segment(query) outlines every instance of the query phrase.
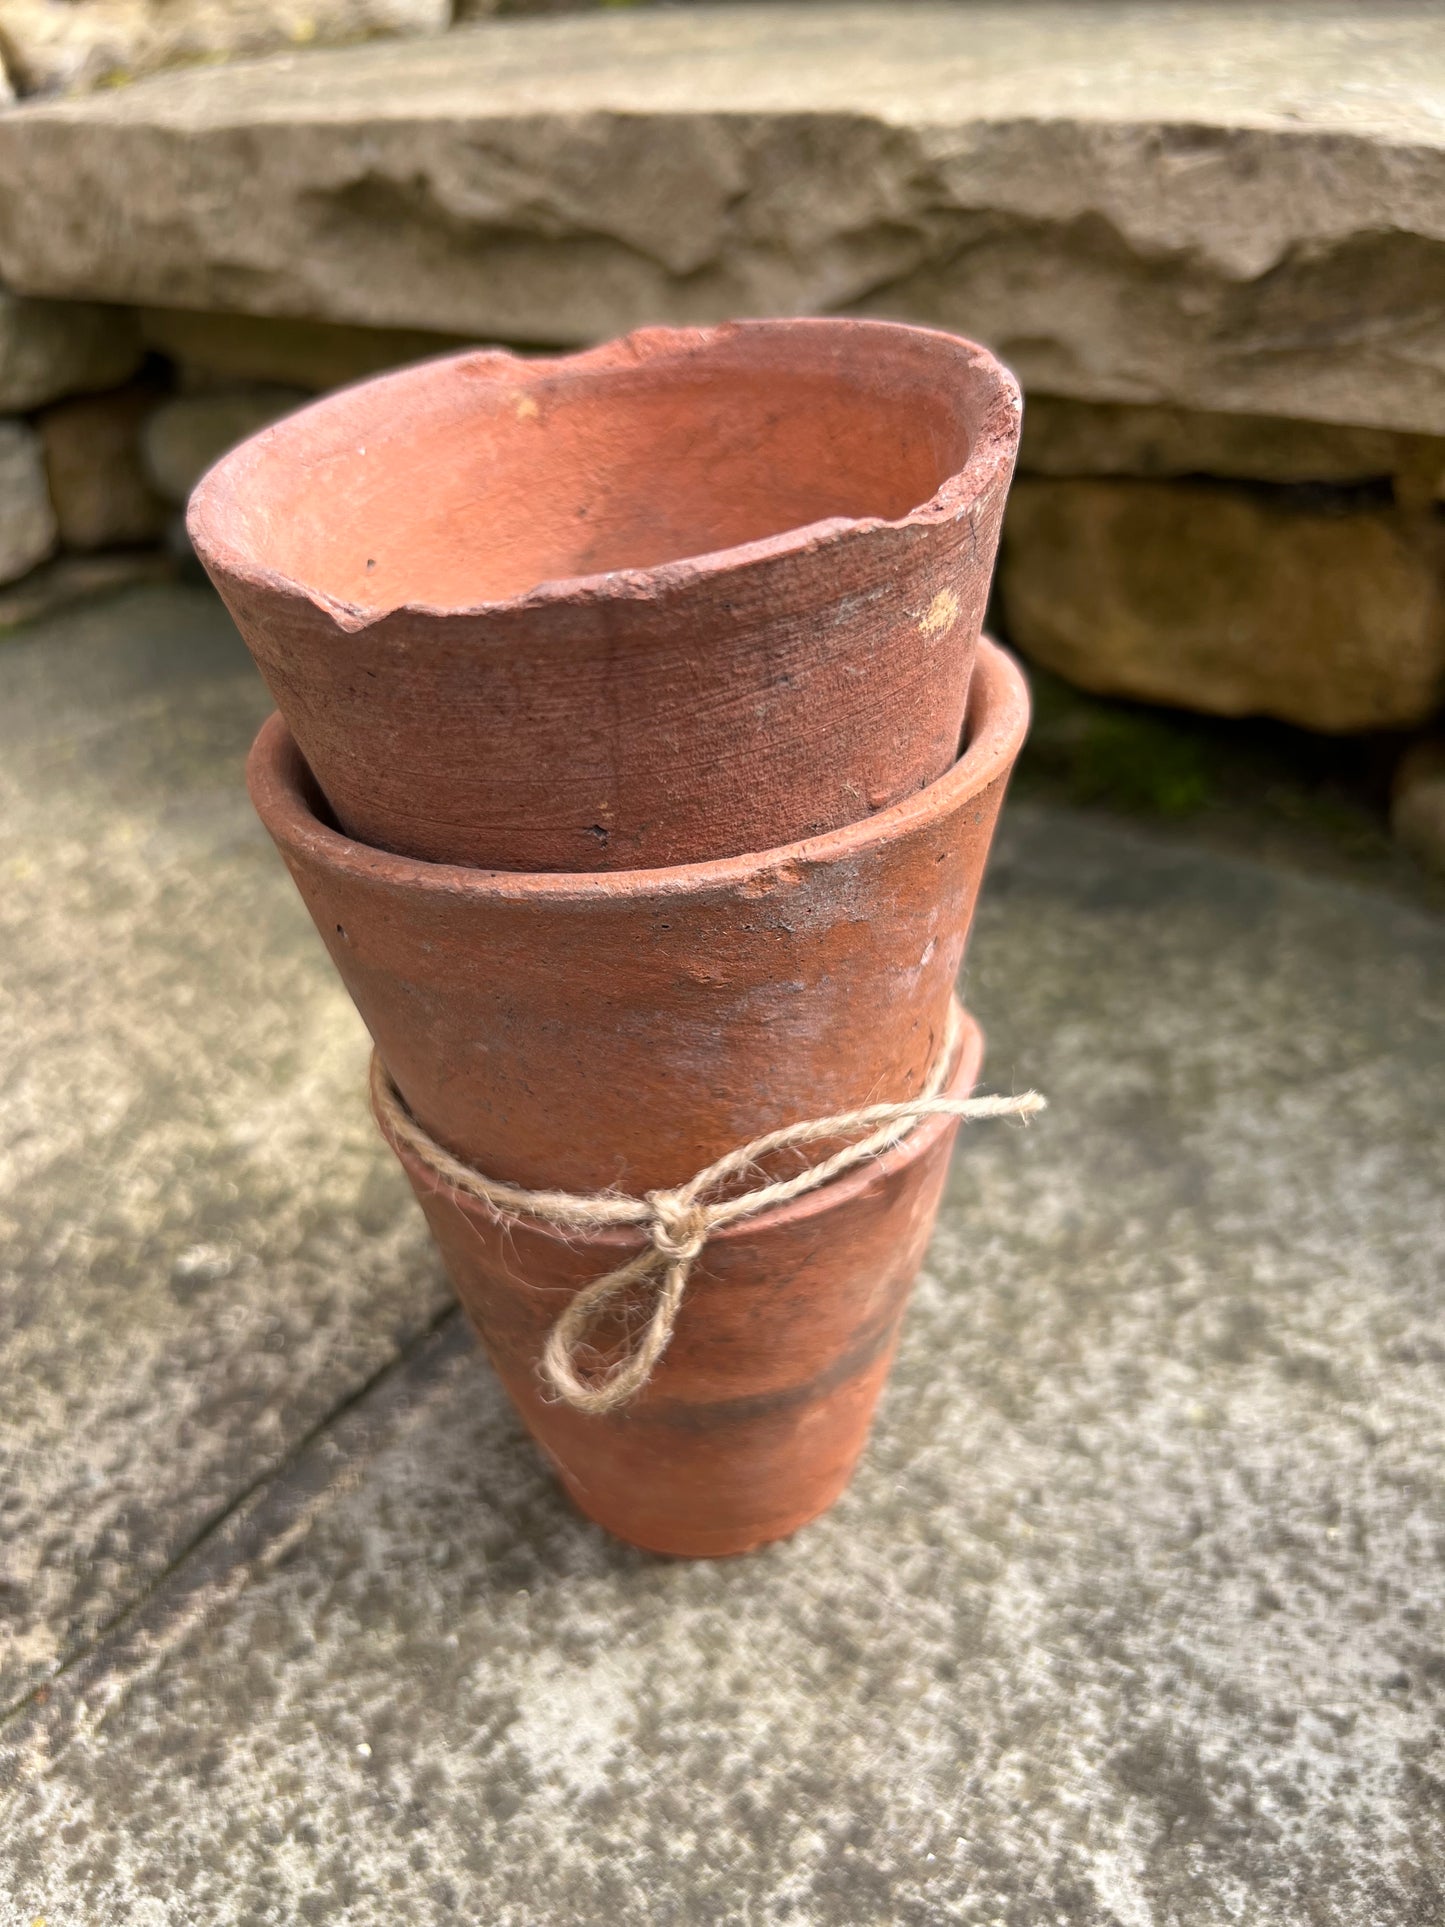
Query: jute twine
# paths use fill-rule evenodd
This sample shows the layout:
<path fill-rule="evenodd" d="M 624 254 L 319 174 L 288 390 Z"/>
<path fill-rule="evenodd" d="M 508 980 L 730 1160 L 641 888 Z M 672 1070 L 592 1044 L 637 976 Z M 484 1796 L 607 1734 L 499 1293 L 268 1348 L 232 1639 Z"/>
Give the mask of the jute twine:
<path fill-rule="evenodd" d="M 649 1381 L 673 1334 L 690 1274 L 712 1233 L 812 1191 L 903 1141 L 928 1118 L 947 1117 L 969 1122 L 1002 1117 L 1029 1118 L 1046 1107 L 1043 1097 L 1032 1091 L 1009 1097 L 952 1098 L 941 1095 L 952 1072 L 961 1034 L 962 1012 L 952 1003 L 944 1043 L 929 1078 L 917 1097 L 900 1103 L 877 1104 L 776 1129 L 726 1154 L 681 1185 L 635 1197 L 527 1189 L 487 1177 L 440 1146 L 407 1110 L 378 1052 L 372 1054 L 371 1091 L 374 1105 L 388 1132 L 452 1189 L 479 1201 L 498 1218 L 524 1219 L 583 1234 L 619 1224 L 644 1229 L 648 1240 L 634 1258 L 579 1290 L 553 1324 L 541 1360 L 541 1374 L 558 1398 L 585 1414 L 606 1414 L 632 1401 Z M 710 1202 L 711 1194 L 773 1152 L 844 1136 L 856 1140 L 792 1176 Z M 591 1338 L 607 1308 L 639 1286 L 653 1288 L 652 1312 L 619 1357 L 597 1370 Z"/>

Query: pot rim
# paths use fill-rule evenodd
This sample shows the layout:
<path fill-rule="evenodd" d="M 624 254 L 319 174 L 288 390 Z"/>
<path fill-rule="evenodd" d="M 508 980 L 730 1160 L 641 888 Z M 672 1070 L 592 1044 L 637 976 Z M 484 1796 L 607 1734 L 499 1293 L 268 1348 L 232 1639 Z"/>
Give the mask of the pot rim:
<path fill-rule="evenodd" d="M 536 872 L 474 869 L 463 865 L 434 863 L 359 843 L 321 820 L 307 790 L 320 802 L 322 794 L 282 715 L 276 711 L 263 723 L 247 759 L 247 780 L 252 802 L 267 829 L 282 848 L 336 873 L 403 892 L 498 901 L 546 901 L 552 904 L 602 905 L 629 898 L 672 898 L 760 885 L 790 871 L 831 864 L 904 838 L 926 823 L 954 813 L 1010 769 L 1026 735 L 1030 706 L 1027 682 L 1017 660 L 992 640 L 981 636 L 968 695 L 964 749 L 945 775 L 886 809 L 824 834 L 766 850 L 681 865 L 633 870 Z"/>
<path fill-rule="evenodd" d="M 767 560 L 824 549 L 870 535 L 966 518 L 1001 474 L 1006 482 L 1013 469 L 1022 414 L 1022 395 L 1014 374 L 981 345 L 943 330 L 884 320 L 826 316 L 746 319 L 700 328 L 648 327 L 576 354 L 527 357 L 496 349 L 464 350 L 400 368 L 321 397 L 239 444 L 211 467 L 192 491 L 185 522 L 192 542 L 208 570 L 274 594 L 307 602 L 349 635 L 402 616 L 438 620 L 493 618 L 561 603 L 644 600 Z M 805 523 L 729 548 L 701 552 L 647 567 L 548 579 L 512 596 L 451 605 L 406 599 L 383 609 L 367 609 L 261 562 L 234 536 L 235 510 L 255 462 L 304 423 L 344 417 L 358 392 L 404 387 L 431 370 L 468 367 L 495 380 L 525 381 L 530 373 L 564 367 L 600 371 L 681 359 L 737 337 L 798 336 L 805 331 L 856 338 L 862 333 L 880 346 L 885 335 L 930 342 L 974 370 L 991 374 L 996 384 L 962 467 L 944 479 L 932 495 L 900 517 L 832 517 Z"/>
<path fill-rule="evenodd" d="M 716 1229 L 709 1235 L 708 1245 L 735 1242 L 799 1224 L 852 1201 L 929 1153 L 945 1132 L 956 1130 L 963 1121 L 943 1114 L 924 1118 L 909 1135 L 876 1157 L 850 1169 L 812 1191 Z M 642 1226 L 604 1226 L 585 1233 L 523 1218 L 519 1221 L 529 1231 L 579 1249 L 615 1252 L 638 1247 L 644 1241 Z M 960 1005 L 961 1021 L 954 1064 L 943 1094 L 951 1098 L 970 1096 L 980 1076 L 985 1048 L 985 1035 L 975 1018 Z M 379 1115 L 376 1121 L 386 1143 L 411 1178 L 429 1173 L 430 1168 L 395 1139 Z M 486 1206 L 449 1186 L 446 1180 L 430 1172 L 435 1189 L 450 1196 L 464 1215 L 490 1216 Z M 705 1252 L 698 1262 L 699 1272 L 706 1273 Z"/>

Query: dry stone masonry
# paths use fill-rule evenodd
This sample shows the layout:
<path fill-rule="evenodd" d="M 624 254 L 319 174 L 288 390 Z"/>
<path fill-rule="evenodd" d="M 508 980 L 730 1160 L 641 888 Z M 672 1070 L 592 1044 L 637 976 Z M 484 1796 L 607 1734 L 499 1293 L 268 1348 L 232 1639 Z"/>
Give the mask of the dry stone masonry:
<path fill-rule="evenodd" d="M 167 518 L 164 501 L 151 487 L 140 458 L 140 429 L 156 407 L 155 392 L 146 386 L 138 384 L 97 396 L 73 398 L 44 412 L 39 423 L 48 485 L 62 542 L 67 549 L 84 552 L 157 540 L 163 534 Z"/>
<path fill-rule="evenodd" d="M 55 546 L 58 532 L 56 516 L 48 494 L 41 441 L 33 429 L 22 421 L 0 421 L 0 560 L 0 582 L 16 579 L 47 559 Z"/>
<path fill-rule="evenodd" d="M 183 508 L 195 484 L 220 456 L 254 433 L 297 408 L 309 398 L 305 391 L 262 385 L 218 388 L 176 395 L 155 408 L 144 425 L 140 454 L 145 474 L 158 495 L 176 507 Z"/>
<path fill-rule="evenodd" d="M 23 299 L 0 288 L 0 413 L 13 414 L 31 410 L 68 394 L 104 389 L 123 382 L 136 370 L 142 355 L 138 325 L 133 314 L 84 302 Z M 6 188 L 19 192 L 19 181 Z"/>
<path fill-rule="evenodd" d="M 1020 476 L 1010 506 L 1001 593 L 1008 632 L 1031 656 L 1089 689 L 1232 716 L 1264 713 L 1328 732 L 1397 728 L 1428 721 L 1445 694 L 1445 649 L 1442 645 L 1439 522 L 1430 514 L 1327 498 L 1298 503 L 1287 490 L 1251 491 L 1208 480 L 1046 479 Z"/>
<path fill-rule="evenodd" d="M 545 349 L 595 340 L 642 323 L 809 310 L 882 314 L 958 329 L 985 340 L 1018 370 L 1029 394 L 1019 484 L 1005 533 L 997 617 L 1024 653 L 1099 692 L 1335 731 L 1425 728 L 1445 701 L 1442 529 L 1445 465 L 1445 25 L 1433 4 L 1282 0 L 1245 10 L 1190 3 L 689 6 L 447 26 L 446 0 L 336 0 L 336 7 L 128 6 L 149 24 L 109 79 L 182 60 L 180 71 L 85 93 L 123 0 L 0 0 L 0 39 L 16 91 L 52 93 L 0 111 L 0 352 L 6 526 L 0 570 L 13 580 L 64 551 L 132 555 L 224 446 L 305 396 L 467 340 Z M 222 70 L 214 56 L 285 43 L 291 51 Z M 386 45 L 300 50 L 312 41 L 411 34 Z M 85 411 L 58 402 L 105 391 L 116 399 Z"/>

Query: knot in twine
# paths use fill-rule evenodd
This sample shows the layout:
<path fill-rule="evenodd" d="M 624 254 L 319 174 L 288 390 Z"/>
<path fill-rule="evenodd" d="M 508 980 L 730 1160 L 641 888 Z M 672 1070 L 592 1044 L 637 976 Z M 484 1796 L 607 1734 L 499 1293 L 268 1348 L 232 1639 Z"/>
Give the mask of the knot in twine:
<path fill-rule="evenodd" d="M 644 1229 L 648 1243 L 628 1262 L 579 1289 L 547 1334 L 540 1372 L 556 1397 L 585 1414 L 606 1414 L 630 1402 L 644 1388 L 671 1340 L 691 1272 L 714 1232 L 824 1186 L 842 1173 L 893 1148 L 928 1118 L 943 1116 L 967 1122 L 1003 1117 L 1027 1119 L 1045 1108 L 1044 1097 L 1033 1091 L 1010 1097 L 951 1098 L 941 1095 L 952 1071 L 961 1033 L 962 1013 L 955 1000 L 950 1007 L 943 1048 L 922 1091 L 914 1099 L 862 1108 L 779 1128 L 726 1154 L 679 1187 L 651 1192 L 641 1198 L 533 1190 L 488 1178 L 438 1144 L 408 1111 L 378 1052 L 372 1053 L 372 1101 L 386 1129 L 450 1188 L 482 1202 L 495 1217 L 524 1219 L 585 1234 L 616 1224 Z M 847 1136 L 855 1141 L 791 1176 L 723 1199 L 706 1196 L 771 1152 Z M 628 1339 L 621 1356 L 597 1371 L 592 1337 L 608 1307 L 639 1285 L 653 1287 L 652 1309 L 642 1329 Z"/>

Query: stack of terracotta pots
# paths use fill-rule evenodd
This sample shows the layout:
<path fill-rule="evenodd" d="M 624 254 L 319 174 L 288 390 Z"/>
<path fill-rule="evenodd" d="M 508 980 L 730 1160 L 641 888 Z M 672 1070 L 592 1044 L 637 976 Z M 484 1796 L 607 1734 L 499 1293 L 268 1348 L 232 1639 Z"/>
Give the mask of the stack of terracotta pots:
<path fill-rule="evenodd" d="M 279 705 L 251 753 L 251 792 L 410 1116 L 442 1148 L 482 1174 L 525 1187 L 646 1197 L 777 1126 L 918 1095 L 949 1047 L 946 1090 L 966 1095 L 980 1072 L 981 1038 L 969 1019 L 950 1025 L 951 999 L 1000 802 L 1028 720 L 1021 673 L 979 632 L 1021 417 L 1014 380 L 980 347 L 940 333 L 855 321 L 795 320 L 649 332 L 563 360 L 464 353 L 333 394 L 243 445 L 211 472 L 192 499 L 191 534 Z M 874 1162 L 715 1234 L 695 1264 L 670 1346 L 636 1400 L 601 1417 L 555 1399 L 537 1374 L 545 1338 L 569 1296 L 637 1248 L 636 1230 L 572 1231 L 497 1212 L 453 1187 L 391 1134 L 463 1300 L 516 1407 L 582 1510 L 636 1545 L 689 1556 L 735 1552 L 789 1533 L 839 1496 L 861 1450 L 941 1193 L 955 1120 L 931 1116 Z"/>

